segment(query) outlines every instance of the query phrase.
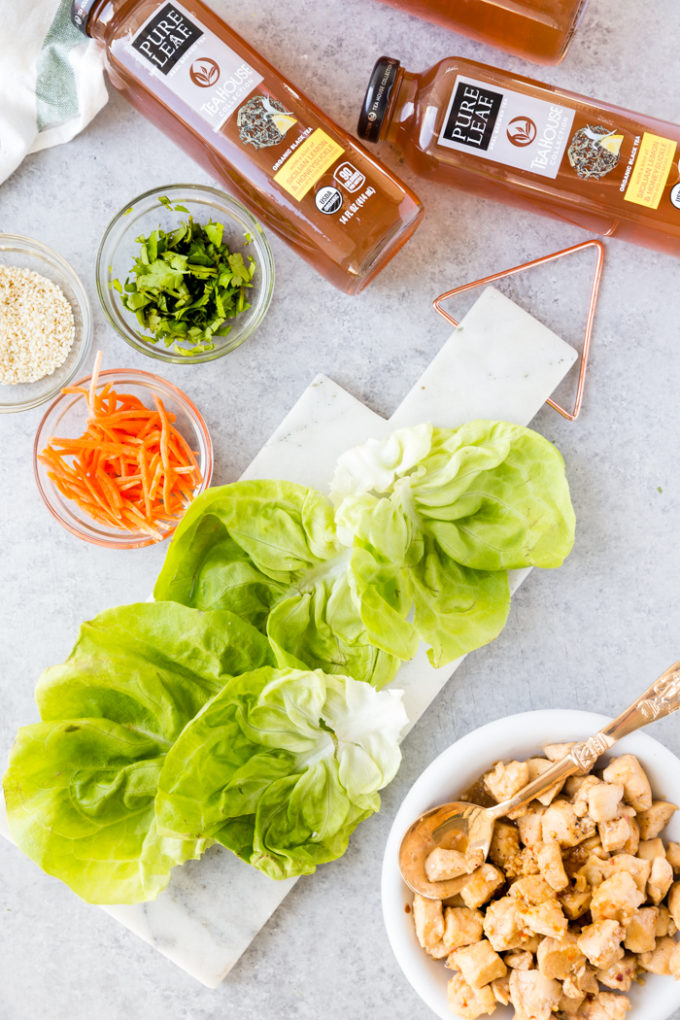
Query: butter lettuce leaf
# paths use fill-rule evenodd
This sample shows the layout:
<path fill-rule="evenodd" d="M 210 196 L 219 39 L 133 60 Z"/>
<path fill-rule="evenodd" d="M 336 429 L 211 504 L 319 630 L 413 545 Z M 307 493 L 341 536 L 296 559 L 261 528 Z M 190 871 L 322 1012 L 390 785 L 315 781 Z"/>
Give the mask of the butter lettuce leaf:
<path fill-rule="evenodd" d="M 229 609 L 260 629 L 270 640 L 278 666 L 315 669 L 351 676 L 381 688 L 394 677 L 399 664 L 399 648 L 394 654 L 376 642 L 364 615 L 370 613 L 364 588 L 352 584 L 348 550 L 337 541 L 333 510 L 328 500 L 315 490 L 292 483 L 265 480 L 240 482 L 209 490 L 194 501 L 175 533 L 154 590 L 156 599 L 173 600 L 198 609 Z"/>
<path fill-rule="evenodd" d="M 167 747 L 154 740 L 110 720 L 85 718 L 33 724 L 19 729 L 11 754 L 9 767 L 3 781 L 10 833 L 21 850 L 49 874 L 56 876 L 87 901 L 100 904 L 134 903 L 155 898 L 168 883 L 171 868 L 189 859 L 199 857 L 210 842 L 202 839 L 184 840 L 159 835 L 156 829 L 154 804 L 159 777 Z"/>
<path fill-rule="evenodd" d="M 269 643 L 256 629 L 227 611 L 199 612 L 175 603 L 138 603 L 110 610 L 83 625 L 75 647 L 65 664 L 47 669 L 38 682 L 37 696 L 42 722 L 19 729 L 3 781 L 10 833 L 21 849 L 48 873 L 60 878 L 86 900 L 98 903 L 133 903 L 154 898 L 168 883 L 171 868 L 201 854 L 211 842 L 200 836 L 187 840 L 158 833 L 155 816 L 157 786 L 165 757 L 184 727 L 234 674 L 272 661 Z"/>
<path fill-rule="evenodd" d="M 398 741 L 408 721 L 399 694 L 376 691 L 369 685 L 342 676 L 313 671 L 263 668 L 235 678 L 201 710 L 184 730 L 168 754 L 160 776 L 156 809 L 160 833 L 188 842 L 203 836 L 217 841 L 272 878 L 281 878 L 307 873 L 342 854 L 356 825 L 380 807 L 379 790 L 392 780 L 400 763 Z"/>
<path fill-rule="evenodd" d="M 412 621 L 413 633 L 430 644 L 429 658 L 438 667 L 495 638 L 503 626 L 511 605 L 506 570 L 528 566 L 555 567 L 561 564 L 573 545 L 575 522 L 562 457 L 553 445 L 531 429 L 501 422 L 475 421 L 451 430 L 424 425 L 398 430 L 385 441 L 373 440 L 344 454 L 338 462 L 330 494 L 336 506 L 336 528 L 339 541 L 363 554 L 353 558 L 353 583 L 360 589 L 385 590 L 385 579 L 391 570 L 393 588 L 401 593 L 398 615 Z M 393 635 L 408 638 L 403 623 L 394 628 L 377 614 L 368 634 L 396 654 L 400 654 Z M 376 585 L 371 576 L 372 565 L 380 582 Z"/>

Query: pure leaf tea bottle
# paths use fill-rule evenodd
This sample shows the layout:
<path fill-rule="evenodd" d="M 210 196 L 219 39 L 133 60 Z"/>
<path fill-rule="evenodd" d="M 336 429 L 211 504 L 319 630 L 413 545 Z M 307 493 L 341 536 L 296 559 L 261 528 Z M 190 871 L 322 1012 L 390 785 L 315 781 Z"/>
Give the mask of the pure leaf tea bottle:
<path fill-rule="evenodd" d="M 485 0 L 390 0 L 384 0 L 393 6 L 458 31 L 476 39 L 539 63 L 556 64 L 564 58 L 579 21 L 589 0 Z"/>
<path fill-rule="evenodd" d="M 419 76 L 405 71 L 396 60 L 382 56 L 373 70 L 359 120 L 359 136 L 373 141 L 387 140 L 405 155 L 407 162 L 421 175 L 485 196 L 549 214 L 595 232 L 631 241 L 680 256 L 680 127 L 606 104 L 472 61 L 449 57 Z"/>
<path fill-rule="evenodd" d="M 70 13 L 75 24 L 105 47 L 107 72 L 114 87 L 258 215 L 260 219 L 341 290 L 350 293 L 359 292 L 401 247 L 414 231 L 424 210 L 414 194 L 301 93 L 199 0 L 164 2 L 157 0 L 73 0 Z"/>

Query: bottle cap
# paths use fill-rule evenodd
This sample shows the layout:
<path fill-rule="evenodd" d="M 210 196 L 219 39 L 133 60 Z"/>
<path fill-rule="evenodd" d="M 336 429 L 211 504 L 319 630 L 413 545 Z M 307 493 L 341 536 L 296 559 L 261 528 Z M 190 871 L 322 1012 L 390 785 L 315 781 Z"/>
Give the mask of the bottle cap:
<path fill-rule="evenodd" d="M 90 14 L 95 5 L 100 0 L 72 0 L 70 11 L 71 22 L 81 31 L 86 35 L 88 34 L 87 30 L 87 26 Z"/>
<path fill-rule="evenodd" d="M 392 58 L 383 56 L 376 62 L 371 75 L 364 99 L 358 123 L 357 131 L 360 138 L 371 141 L 377 141 L 388 106 L 398 71 L 400 67 L 400 62 Z"/>

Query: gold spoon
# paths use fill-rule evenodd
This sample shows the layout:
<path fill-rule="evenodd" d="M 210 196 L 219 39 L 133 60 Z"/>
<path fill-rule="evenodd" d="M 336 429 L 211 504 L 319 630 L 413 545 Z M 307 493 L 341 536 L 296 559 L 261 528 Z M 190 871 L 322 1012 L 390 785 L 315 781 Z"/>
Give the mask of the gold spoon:
<path fill-rule="evenodd" d="M 479 866 L 487 857 L 496 820 L 511 814 L 571 775 L 588 773 L 598 758 L 621 738 L 657 719 L 665 717 L 680 708 L 680 661 L 663 673 L 640 697 L 606 727 L 585 741 L 574 745 L 566 755 L 508 800 L 488 808 L 466 802 L 451 802 L 428 810 L 412 823 L 402 839 L 399 852 L 399 866 L 403 879 L 412 891 L 431 899 L 446 899 L 458 893 L 468 879 L 468 874 L 442 881 L 429 881 L 425 871 L 425 862 L 431 851 L 438 847 L 462 849 Z"/>

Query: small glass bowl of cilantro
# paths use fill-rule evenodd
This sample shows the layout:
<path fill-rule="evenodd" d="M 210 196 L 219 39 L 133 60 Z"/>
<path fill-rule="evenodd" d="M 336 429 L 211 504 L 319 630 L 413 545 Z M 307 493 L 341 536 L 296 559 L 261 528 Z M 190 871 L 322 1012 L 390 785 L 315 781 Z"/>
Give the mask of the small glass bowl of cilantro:
<path fill-rule="evenodd" d="M 142 353 L 164 361 L 178 363 L 211 361 L 237 348 L 261 322 L 269 306 L 274 286 L 274 264 L 270 246 L 258 222 L 244 206 L 227 194 L 209 186 L 182 184 L 156 188 L 140 195 L 118 212 L 104 232 L 97 257 L 96 274 L 99 299 L 110 322 L 129 344 Z"/>

